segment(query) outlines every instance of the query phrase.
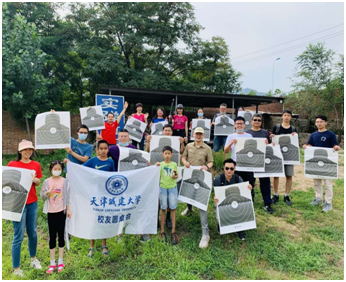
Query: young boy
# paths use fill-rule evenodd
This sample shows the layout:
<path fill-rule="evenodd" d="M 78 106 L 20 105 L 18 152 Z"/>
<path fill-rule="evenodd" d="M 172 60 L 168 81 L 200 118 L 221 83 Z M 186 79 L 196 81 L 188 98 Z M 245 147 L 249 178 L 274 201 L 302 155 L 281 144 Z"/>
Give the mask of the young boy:
<path fill-rule="evenodd" d="M 307 144 L 303 145 L 303 149 L 305 149 L 309 146 L 332 148 L 336 151 L 340 150 L 335 133 L 332 132 L 326 128 L 327 122 L 327 117 L 324 115 L 318 115 L 315 119 L 315 124 L 318 130 L 310 135 L 309 140 Z M 325 212 L 329 212 L 332 208 L 333 188 L 331 179 L 323 179 L 326 187 L 325 198 L 325 205 L 322 211 Z M 315 206 L 323 204 L 323 186 L 322 179 L 313 179 L 314 182 L 315 198 L 311 204 Z"/>
<path fill-rule="evenodd" d="M 172 217 L 172 228 L 171 241 L 173 245 L 178 244 L 179 240 L 179 236 L 175 233 L 176 221 L 176 212 L 178 192 L 176 182 L 177 177 L 178 179 L 177 167 L 177 163 L 170 161 L 173 155 L 171 146 L 165 146 L 163 149 L 163 153 L 164 161 L 155 163 L 157 166 L 161 166 L 160 179 L 160 193 L 159 197 L 161 206 L 161 233 L 160 237 L 166 242 L 167 238 L 164 231 L 165 219 L 165 213 L 167 208 L 169 207 L 171 211 Z"/>
<path fill-rule="evenodd" d="M 97 143 L 97 157 L 94 157 L 83 163 L 83 166 L 85 166 L 96 169 L 106 171 L 115 171 L 115 167 L 114 162 L 113 160 L 108 158 L 107 156 L 109 149 L 109 145 L 107 141 L 103 140 L 102 140 Z M 109 254 L 106 239 L 103 239 L 102 246 L 102 252 L 104 257 L 108 257 Z M 94 250 L 95 240 L 90 240 L 90 246 L 89 250 L 88 257 L 93 257 Z"/>

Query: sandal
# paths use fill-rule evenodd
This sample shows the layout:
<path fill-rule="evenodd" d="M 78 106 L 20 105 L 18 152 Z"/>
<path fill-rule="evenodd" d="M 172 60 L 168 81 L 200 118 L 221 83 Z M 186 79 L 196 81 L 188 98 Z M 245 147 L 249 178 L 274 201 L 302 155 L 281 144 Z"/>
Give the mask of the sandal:
<path fill-rule="evenodd" d="M 91 248 L 91 246 L 88 250 L 88 256 L 87 254 L 88 257 L 93 258 L 94 254 L 94 248 Z M 91 255 L 90 253 L 91 251 Z"/>
<path fill-rule="evenodd" d="M 56 266 L 55 265 L 51 265 L 47 271 L 45 272 L 48 274 L 52 274 L 52 273 L 56 268 Z"/>
<path fill-rule="evenodd" d="M 59 273 L 64 270 L 65 265 L 63 264 L 59 264 L 58 267 L 58 273 Z"/>
<path fill-rule="evenodd" d="M 102 253 L 104 257 L 108 257 L 109 253 L 108 248 L 107 246 L 102 246 Z M 106 249 L 106 251 L 103 250 Z"/>
<path fill-rule="evenodd" d="M 167 237 L 165 233 L 163 231 L 160 236 L 160 238 L 163 242 L 167 242 Z"/>

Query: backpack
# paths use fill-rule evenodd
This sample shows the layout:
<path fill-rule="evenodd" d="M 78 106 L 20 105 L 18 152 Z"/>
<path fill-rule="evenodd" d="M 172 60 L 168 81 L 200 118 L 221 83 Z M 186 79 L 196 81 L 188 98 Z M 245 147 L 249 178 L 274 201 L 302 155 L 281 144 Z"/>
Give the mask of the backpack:
<path fill-rule="evenodd" d="M 280 128 L 281 124 L 277 124 L 276 126 L 275 124 L 275 130 L 274 134 L 277 135 L 278 135 Z M 296 128 L 295 127 L 291 125 L 292 130 L 292 134 L 294 132 L 296 132 Z"/>

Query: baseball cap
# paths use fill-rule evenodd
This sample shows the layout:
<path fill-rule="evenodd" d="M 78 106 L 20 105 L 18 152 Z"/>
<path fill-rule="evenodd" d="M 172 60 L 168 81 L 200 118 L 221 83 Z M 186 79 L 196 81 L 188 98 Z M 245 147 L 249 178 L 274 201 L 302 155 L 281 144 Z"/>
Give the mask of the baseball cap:
<path fill-rule="evenodd" d="M 177 109 L 181 108 L 182 110 L 184 108 L 182 104 L 178 104 L 177 107 Z"/>
<path fill-rule="evenodd" d="M 200 133 L 204 134 L 205 132 L 203 128 L 201 127 L 196 127 L 194 131 L 194 133 Z"/>

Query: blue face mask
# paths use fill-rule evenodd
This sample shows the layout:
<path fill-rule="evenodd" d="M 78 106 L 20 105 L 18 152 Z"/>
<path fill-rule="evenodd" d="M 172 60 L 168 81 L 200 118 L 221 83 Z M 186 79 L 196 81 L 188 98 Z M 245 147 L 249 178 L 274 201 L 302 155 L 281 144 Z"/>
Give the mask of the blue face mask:
<path fill-rule="evenodd" d="M 78 138 L 82 141 L 83 141 L 87 139 L 88 134 L 82 133 L 78 133 Z"/>
<path fill-rule="evenodd" d="M 200 117 L 203 117 L 204 114 L 202 113 L 198 113 L 199 118 Z"/>
<path fill-rule="evenodd" d="M 235 130 L 239 133 L 245 132 L 244 131 L 244 129 L 240 130 Z"/>
<path fill-rule="evenodd" d="M 129 144 L 129 142 L 124 143 L 118 142 L 119 145 L 125 147 L 127 147 Z"/>

